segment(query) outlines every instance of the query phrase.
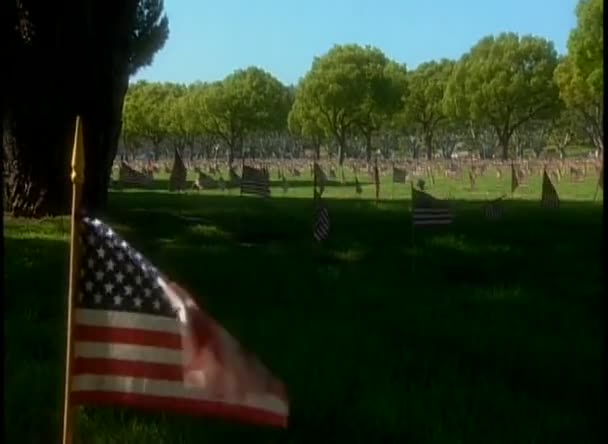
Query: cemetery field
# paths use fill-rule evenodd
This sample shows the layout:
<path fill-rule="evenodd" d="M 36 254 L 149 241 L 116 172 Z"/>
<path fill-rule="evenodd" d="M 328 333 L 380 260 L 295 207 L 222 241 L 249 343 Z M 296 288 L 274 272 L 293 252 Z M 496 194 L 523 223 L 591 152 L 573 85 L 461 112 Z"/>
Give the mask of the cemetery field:
<path fill-rule="evenodd" d="M 505 195 L 508 199 L 521 200 L 540 200 L 542 184 L 542 174 L 533 174 L 511 195 L 511 175 L 509 169 L 503 168 L 504 172 L 501 178 L 497 179 L 494 169 L 489 170 L 485 175 L 477 178 L 475 188 L 472 190 L 466 171 L 455 178 L 449 178 L 436 173 L 433 183 L 427 176 L 421 176 L 425 183 L 425 189 L 435 197 L 471 200 L 493 200 Z M 573 182 L 567 174 L 560 181 L 552 180 L 560 199 L 572 201 L 593 201 L 601 203 L 603 199 L 602 189 L 597 189 L 598 177 L 597 172 L 589 172 L 581 182 Z M 350 171 L 345 171 L 344 183 L 340 174 L 327 185 L 323 197 L 339 199 L 375 199 L 375 187 L 372 177 L 365 172 L 357 176 L 362 189 L 360 197 L 355 192 L 355 175 Z M 279 179 L 276 170 L 272 169 L 270 174 L 271 188 L 274 198 L 302 198 L 311 199 L 313 195 L 312 187 L 313 178 L 308 168 L 298 177 L 287 175 L 288 191 L 283 191 L 283 181 Z M 381 175 L 380 200 L 410 199 L 411 195 L 409 180 L 407 184 L 393 184 L 391 174 Z M 168 191 L 169 174 L 159 172 L 155 177 L 155 181 L 148 191 Z M 228 191 L 212 190 L 204 190 L 202 194 L 222 196 L 238 196 L 240 191 L 236 188 Z M 189 169 L 188 177 L 188 193 L 201 194 L 191 189 L 198 174 Z M 221 174 L 224 179 L 228 179 L 228 169 L 223 169 Z M 118 174 L 114 172 L 114 178 L 118 179 Z M 414 184 L 419 179 L 415 177 Z M 217 179 L 219 175 L 212 176 Z"/>
<path fill-rule="evenodd" d="M 106 221 L 164 272 L 198 296 L 202 304 L 247 348 L 255 352 L 274 374 L 286 383 L 290 399 L 290 425 L 287 431 L 253 427 L 231 422 L 118 409 L 83 408 L 78 415 L 77 442 L 82 444 L 319 443 L 506 443 L 598 443 L 602 424 L 602 384 L 603 298 L 601 257 L 602 197 L 592 202 L 598 175 L 589 175 L 583 183 L 571 183 L 567 177 L 555 186 L 563 202 L 558 210 L 540 209 L 541 177 L 535 176 L 510 199 L 510 173 L 499 181 L 492 175 L 478 180 L 478 191 L 468 191 L 468 180 L 438 179 L 426 189 L 438 197 L 451 197 L 455 220 L 452 226 L 412 231 L 408 185 L 397 185 L 392 199 L 390 177 L 384 177 L 380 204 L 373 201 L 374 187 L 368 177 L 362 178 L 363 196 L 357 199 L 353 185 L 329 186 L 324 195 L 331 217 L 331 238 L 321 247 L 312 242 L 311 178 L 305 173 L 285 194 L 274 174 L 273 200 L 238 196 L 238 191 L 167 193 L 167 177 L 159 177 L 153 190 L 112 190 Z M 69 218 L 22 220 L 5 216 L 5 438 L 7 443 L 46 444 L 59 441 L 61 430 L 69 240 Z M 502 220 L 485 221 L 482 201 L 508 194 Z"/>

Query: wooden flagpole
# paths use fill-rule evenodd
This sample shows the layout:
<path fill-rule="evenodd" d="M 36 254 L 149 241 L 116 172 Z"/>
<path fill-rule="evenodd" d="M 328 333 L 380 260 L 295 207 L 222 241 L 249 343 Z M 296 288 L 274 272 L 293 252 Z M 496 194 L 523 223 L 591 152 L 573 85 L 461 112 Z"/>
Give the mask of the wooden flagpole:
<path fill-rule="evenodd" d="M 414 191 L 413 182 L 410 182 L 411 186 L 411 203 L 410 207 L 411 221 L 411 228 L 412 250 L 412 276 L 415 276 L 416 266 L 416 247 L 415 240 L 414 217 Z"/>
<path fill-rule="evenodd" d="M 64 405 L 63 432 L 62 444 L 73 444 L 75 409 L 70 402 L 73 360 L 73 324 L 74 300 L 78 292 L 80 261 L 80 237 L 79 233 L 80 225 L 79 221 L 82 192 L 84 181 L 84 168 L 85 164 L 82 125 L 81 117 L 77 115 L 71 166 L 71 179 L 73 186 L 71 220 L 69 287 L 67 309 L 67 327 Z"/>
<path fill-rule="evenodd" d="M 603 182 L 603 167 L 602 167 L 596 186 L 596 188 L 594 194 L 593 201 L 595 202 L 596 200 L 600 185 L 601 182 Z"/>

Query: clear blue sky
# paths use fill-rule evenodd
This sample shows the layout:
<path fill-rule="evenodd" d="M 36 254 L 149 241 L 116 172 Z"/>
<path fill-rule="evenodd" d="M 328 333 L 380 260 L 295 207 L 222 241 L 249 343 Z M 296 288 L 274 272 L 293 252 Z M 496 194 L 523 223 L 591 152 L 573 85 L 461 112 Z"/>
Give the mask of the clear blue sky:
<path fill-rule="evenodd" d="M 553 41 L 558 52 L 565 53 L 568 34 L 576 23 L 574 9 L 578 0 L 165 0 L 165 7 L 170 23 L 170 36 L 164 47 L 156 56 L 152 66 L 142 69 L 134 79 L 188 83 L 197 80 L 208 81 L 219 80 L 236 69 L 255 65 L 267 70 L 284 83 L 296 83 L 310 68 L 313 58 L 326 52 L 335 44 L 353 43 L 374 45 L 383 50 L 386 55 L 412 68 L 425 61 L 443 58 L 457 59 L 482 37 L 506 31 L 542 36 Z"/>

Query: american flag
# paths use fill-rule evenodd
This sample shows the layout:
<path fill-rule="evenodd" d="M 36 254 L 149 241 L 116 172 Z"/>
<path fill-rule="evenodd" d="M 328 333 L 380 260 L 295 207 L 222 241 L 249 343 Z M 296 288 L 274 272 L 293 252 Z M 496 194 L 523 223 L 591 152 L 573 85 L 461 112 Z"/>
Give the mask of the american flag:
<path fill-rule="evenodd" d="M 559 198 L 557 192 L 550 179 L 545 169 L 543 173 L 542 193 L 541 200 L 541 206 L 544 208 L 559 208 Z"/>
<path fill-rule="evenodd" d="M 241 181 L 241 179 L 235 170 L 233 166 L 230 166 L 229 171 L 229 181 L 228 186 L 231 187 L 235 187 L 240 185 Z"/>
<path fill-rule="evenodd" d="M 119 170 L 119 181 L 123 186 L 144 187 L 148 186 L 152 183 L 153 179 L 145 174 L 141 173 L 130 167 L 127 163 L 123 161 L 120 165 Z"/>
<path fill-rule="evenodd" d="M 376 200 L 379 200 L 380 188 L 380 175 L 377 162 L 377 158 L 376 161 L 374 165 L 373 173 L 375 186 L 375 192 Z"/>
<path fill-rule="evenodd" d="M 425 192 L 417 190 L 412 185 L 412 190 L 413 226 L 426 226 L 451 224 L 453 221 L 453 216 L 447 202 L 438 199 Z"/>
<path fill-rule="evenodd" d="M 184 190 L 187 184 L 187 169 L 177 149 L 174 149 L 174 161 L 169 181 L 169 191 L 173 191 Z"/>
<path fill-rule="evenodd" d="M 327 182 L 327 178 L 323 170 L 316 161 L 314 162 L 313 173 L 315 180 L 316 187 L 318 188 L 318 193 L 321 197 L 324 191 L 326 182 Z"/>
<path fill-rule="evenodd" d="M 473 170 L 469 170 L 468 173 L 470 185 L 470 189 L 471 191 L 475 190 L 476 184 L 476 178 L 475 174 Z"/>
<path fill-rule="evenodd" d="M 71 388 L 72 404 L 115 405 L 162 410 L 185 414 L 218 416 L 249 422 L 283 427 L 287 425 L 288 407 L 285 389 L 282 383 L 271 375 L 255 357 L 243 351 L 235 340 L 212 318 L 201 309 L 185 290 L 169 280 L 107 225 L 96 219 L 85 217 L 81 221 L 82 256 L 79 293 L 75 308 L 74 355 Z"/>
<path fill-rule="evenodd" d="M 355 191 L 358 196 L 360 196 L 362 193 L 362 188 L 358 180 L 358 178 L 359 177 L 355 176 Z"/>
<path fill-rule="evenodd" d="M 219 187 L 218 181 L 217 181 L 212 177 L 201 171 L 199 171 L 198 176 L 195 182 L 195 188 L 202 189 L 215 189 Z"/>
<path fill-rule="evenodd" d="M 515 168 L 514 164 L 512 162 L 511 167 L 511 192 L 513 193 L 519 186 L 519 182 L 518 173 Z"/>
<path fill-rule="evenodd" d="M 313 226 L 313 236 L 316 240 L 320 242 L 326 239 L 329 235 L 330 226 L 330 222 L 329 213 L 327 208 L 322 202 L 320 194 L 315 192 L 315 210 Z"/>
<path fill-rule="evenodd" d="M 504 213 L 503 200 L 505 196 L 501 196 L 501 197 L 490 202 L 485 205 L 484 210 L 485 215 L 486 219 L 491 220 L 496 220 L 501 219 Z"/>
<path fill-rule="evenodd" d="M 396 167 L 393 167 L 393 183 L 406 183 L 407 177 L 407 172 L 405 169 L 401 169 Z"/>
<path fill-rule="evenodd" d="M 271 193 L 269 180 L 267 174 L 262 170 L 247 166 L 243 166 L 243 169 L 241 181 L 241 194 L 252 194 L 270 198 Z"/>

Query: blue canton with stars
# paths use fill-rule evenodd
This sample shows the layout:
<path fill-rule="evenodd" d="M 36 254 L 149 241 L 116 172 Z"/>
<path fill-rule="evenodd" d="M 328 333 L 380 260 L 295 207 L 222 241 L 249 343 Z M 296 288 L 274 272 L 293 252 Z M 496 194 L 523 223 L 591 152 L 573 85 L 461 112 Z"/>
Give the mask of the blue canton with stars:
<path fill-rule="evenodd" d="M 99 220 L 84 217 L 81 222 L 81 247 L 82 253 L 80 268 L 80 289 L 76 303 L 79 308 L 130 312 L 175 318 L 175 312 L 157 281 L 160 274 L 158 270 L 108 226 Z"/>

